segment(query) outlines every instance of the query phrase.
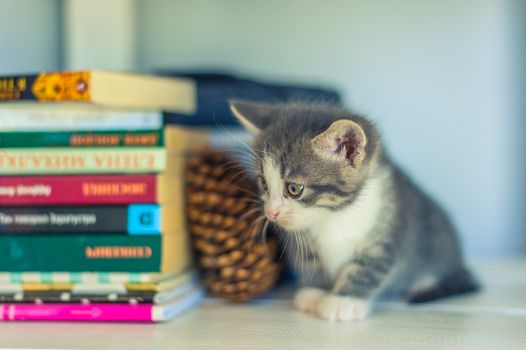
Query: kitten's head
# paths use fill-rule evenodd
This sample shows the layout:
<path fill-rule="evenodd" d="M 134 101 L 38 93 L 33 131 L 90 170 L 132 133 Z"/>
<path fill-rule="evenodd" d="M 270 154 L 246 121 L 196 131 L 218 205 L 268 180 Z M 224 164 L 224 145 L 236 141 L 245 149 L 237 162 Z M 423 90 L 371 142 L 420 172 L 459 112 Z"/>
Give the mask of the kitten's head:
<path fill-rule="evenodd" d="M 234 114 L 246 128 L 257 134 L 254 149 L 259 185 L 266 215 L 269 219 L 289 231 L 303 230 L 322 219 L 330 212 L 341 210 L 354 202 L 363 186 L 365 181 L 378 162 L 380 152 L 379 135 L 371 123 L 364 119 L 337 106 L 315 103 L 259 104 L 233 101 L 230 108 Z"/>

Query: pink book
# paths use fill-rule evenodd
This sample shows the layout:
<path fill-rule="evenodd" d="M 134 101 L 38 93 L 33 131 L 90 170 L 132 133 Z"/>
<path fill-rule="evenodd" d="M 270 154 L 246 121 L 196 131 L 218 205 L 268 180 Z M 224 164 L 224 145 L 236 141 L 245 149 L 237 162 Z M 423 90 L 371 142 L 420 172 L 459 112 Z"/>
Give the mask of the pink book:
<path fill-rule="evenodd" d="M 161 202 L 163 198 L 163 180 L 160 176 L 148 174 L 144 175 L 138 174 L 131 175 L 49 175 L 27 176 L 0 176 L 0 203 L 6 205 L 25 205 L 29 206 L 46 205 L 67 205 L 71 204 L 94 205 L 144 203 L 154 203 Z"/>
<path fill-rule="evenodd" d="M 170 303 L 160 305 L 144 304 L 130 305 L 132 304 L 16 304 L 0 304 L 0 321 L 79 321 L 102 322 L 158 322 L 168 320 L 178 315 L 198 303 L 202 298 L 203 293 L 200 289 L 196 289 L 182 296 L 176 300 Z"/>

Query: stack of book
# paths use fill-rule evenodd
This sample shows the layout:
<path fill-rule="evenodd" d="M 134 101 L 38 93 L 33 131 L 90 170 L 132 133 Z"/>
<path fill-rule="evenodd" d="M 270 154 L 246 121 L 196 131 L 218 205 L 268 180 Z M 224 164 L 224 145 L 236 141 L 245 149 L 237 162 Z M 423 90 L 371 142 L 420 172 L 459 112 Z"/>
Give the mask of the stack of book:
<path fill-rule="evenodd" d="M 191 114 L 195 106 L 195 87 L 190 80 L 96 71 L 50 73 L 28 76 L 0 77 L 0 320 L 162 321 L 173 317 L 198 302 L 202 294 L 193 267 L 184 212 L 184 183 L 183 174 L 185 153 L 209 141 L 204 131 L 173 126 L 163 126 L 162 111 L 167 110 Z"/>

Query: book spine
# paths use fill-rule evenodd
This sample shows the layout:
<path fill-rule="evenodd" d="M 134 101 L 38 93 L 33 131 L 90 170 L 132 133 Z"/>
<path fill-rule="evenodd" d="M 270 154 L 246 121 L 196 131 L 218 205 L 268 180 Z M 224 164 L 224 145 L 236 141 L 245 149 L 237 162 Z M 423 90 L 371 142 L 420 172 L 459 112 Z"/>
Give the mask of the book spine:
<path fill-rule="evenodd" d="M 159 203 L 158 193 L 158 176 L 150 174 L 146 175 L 70 175 L 62 176 L 58 175 L 46 176 L 0 176 L 0 203 L 7 206 L 12 205 L 30 205 L 34 206 L 43 205 L 101 205 L 141 203 Z"/>
<path fill-rule="evenodd" d="M 152 204 L 134 204 L 127 206 L 104 206 L 82 207 L 8 207 L 0 208 L 0 234 L 84 234 L 88 233 L 95 234 L 120 233 L 133 235 L 150 234 L 159 234 L 161 230 L 160 205 Z"/>
<path fill-rule="evenodd" d="M 128 278 L 120 281 L 104 280 L 94 280 L 75 282 L 53 282 L 55 281 L 23 282 L 0 281 L 0 292 L 5 294 L 8 293 L 38 293 L 61 292 L 67 292 L 75 294 L 99 294 L 114 293 L 118 294 L 133 293 L 141 293 L 160 292 L 177 289 L 187 285 L 194 285 L 198 282 L 198 278 L 195 272 L 191 270 L 175 275 L 163 274 L 164 279 L 154 281 L 140 281 L 130 282 Z"/>
<path fill-rule="evenodd" d="M 179 298 L 177 302 L 173 302 L 169 304 L 163 305 L 154 305 L 152 308 L 152 322 L 160 322 L 164 321 L 169 320 L 177 316 L 200 303 L 203 300 L 204 294 L 201 288 L 197 288 L 187 293 L 183 296 Z"/>
<path fill-rule="evenodd" d="M 71 283 L 33 283 L 10 283 L 0 282 L 0 292 L 5 293 L 10 293 L 33 292 L 45 292 L 66 291 L 71 291 L 75 286 Z"/>
<path fill-rule="evenodd" d="M 38 235 L 31 236 L 21 235 L 0 235 L 0 271 L 20 272 L 31 271 L 51 272 L 56 271 L 83 272 L 161 272 L 162 254 L 162 245 L 163 237 L 159 235 L 142 235 L 136 236 L 114 235 L 54 235 L 50 236 Z"/>
<path fill-rule="evenodd" d="M 60 148 L 38 149 L 17 148 L 5 149 L 0 149 L 0 175 L 31 174 L 72 174 L 95 173 L 154 173 L 163 171 L 166 167 L 166 150 L 161 147 L 146 147 L 112 148 L 102 147 L 100 148 Z"/>
<path fill-rule="evenodd" d="M 150 292 L 140 293 L 134 292 L 116 293 L 112 292 L 100 293 L 87 293 L 77 294 L 69 292 L 54 291 L 52 292 L 28 292 L 10 293 L 0 292 L 0 303 L 33 303 L 40 304 L 69 303 L 81 303 L 85 304 L 101 303 L 105 304 L 108 303 L 127 304 L 125 303 L 135 304 L 154 303 L 158 304 L 155 299 L 155 292 Z"/>
<path fill-rule="evenodd" d="M 43 304 L 39 305 L 31 304 L 4 304 L 0 306 L 0 320 L 5 321 L 121 321 L 152 322 L 152 305 L 146 304 L 131 305 L 123 304 Z"/>
<path fill-rule="evenodd" d="M 159 129 L 163 127 L 162 113 L 158 112 L 145 111 L 93 110 L 84 110 L 65 107 L 58 109 L 30 109 L 16 108 L 0 105 L 0 130 L 9 131 L 73 131 L 86 130 L 90 131 L 101 130 L 148 130 Z"/>
<path fill-rule="evenodd" d="M 91 75 L 89 71 L 78 71 L 74 72 L 45 72 L 35 75 L 10 76 L 0 77 L 0 101 L 32 101 L 47 102 L 70 101 L 81 101 L 86 102 L 91 100 L 90 88 L 91 86 Z"/>
<path fill-rule="evenodd" d="M 37 269 L 32 271 L 12 272 L 0 272 L 0 283 L 3 284 L 22 284 L 31 283 L 43 284 L 56 283 L 73 283 L 77 287 L 80 283 L 91 284 L 99 284 L 104 285 L 128 283 L 135 283 L 154 284 L 173 275 L 169 273 L 163 273 L 111 272 L 55 272 L 39 272 Z"/>
<path fill-rule="evenodd" d="M 9 148 L 60 147 L 163 147 L 163 133 L 159 130 L 135 131 L 115 130 L 117 131 L 103 131 L 91 132 L 87 131 L 75 132 L 9 132 L 0 133 L 0 148 Z"/>

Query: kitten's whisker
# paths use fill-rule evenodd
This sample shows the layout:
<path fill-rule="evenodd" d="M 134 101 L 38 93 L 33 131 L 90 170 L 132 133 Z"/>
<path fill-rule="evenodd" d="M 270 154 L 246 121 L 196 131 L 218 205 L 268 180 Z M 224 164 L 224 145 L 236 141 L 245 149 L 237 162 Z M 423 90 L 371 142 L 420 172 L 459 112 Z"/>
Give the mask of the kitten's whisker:
<path fill-rule="evenodd" d="M 242 157 L 250 157 L 250 160 L 254 160 L 258 159 L 256 152 L 248 145 L 247 144 L 243 142 L 239 142 L 239 145 L 243 146 L 241 147 L 229 147 L 227 150 L 229 153 L 239 158 Z"/>
<path fill-rule="evenodd" d="M 257 223 L 256 222 L 257 218 L 256 220 L 252 221 L 244 231 L 241 235 L 241 239 L 242 241 L 253 240 L 253 236 L 256 234 L 253 231 L 253 229 Z"/>
<path fill-rule="evenodd" d="M 284 242 L 282 250 L 280 255 L 278 259 L 280 259 L 281 260 L 285 252 L 285 251 L 287 248 L 290 238 L 291 237 L 287 234 L 285 237 L 285 242 Z"/>
<path fill-rule="evenodd" d="M 231 182 L 229 182 L 229 186 L 233 187 L 234 188 L 251 196 L 252 199 L 257 199 L 259 198 L 259 194 L 256 193 L 247 189 L 241 187 Z"/>
<path fill-rule="evenodd" d="M 239 153 L 231 152 L 232 157 L 236 159 L 235 160 L 243 166 L 247 165 L 249 166 L 253 166 L 253 162 L 254 164 L 257 160 L 257 159 L 254 155 L 243 153 Z"/>
<path fill-rule="evenodd" d="M 301 247 L 299 234 L 297 232 L 293 232 L 294 235 L 296 247 L 295 246 L 296 252 L 296 265 L 298 269 L 300 272 L 301 274 Z"/>
<path fill-rule="evenodd" d="M 244 146 L 247 151 L 255 156 L 257 156 L 257 151 L 259 151 L 261 150 L 253 145 L 250 145 L 245 142 L 241 140 L 240 141 L 240 145 Z"/>
<path fill-rule="evenodd" d="M 244 149 L 251 153 L 255 154 L 254 149 L 253 151 L 253 146 L 249 144 L 240 138 L 236 138 L 236 140 L 238 143 L 238 145 L 242 146 Z"/>
<path fill-rule="evenodd" d="M 317 272 L 315 269 L 313 273 L 321 273 L 324 281 L 325 283 L 329 283 L 330 281 L 327 271 L 324 267 L 325 265 L 325 260 L 323 255 L 317 255 L 318 249 L 318 244 L 316 238 L 311 235 L 309 235 L 313 247 L 313 251 L 316 253 L 314 256 L 314 262 L 315 266 L 319 266 L 320 267 Z"/>
<path fill-rule="evenodd" d="M 311 270 L 310 277 L 311 282 L 316 272 L 316 266 L 317 268 L 319 262 L 317 260 L 317 248 L 312 236 L 308 233 L 307 234 L 307 240 L 311 250 L 312 254 L 313 265 Z"/>
<path fill-rule="evenodd" d="M 250 170 L 241 170 L 237 172 L 230 178 L 231 183 L 232 182 L 240 175 L 244 175 L 243 177 L 238 180 L 238 182 L 242 181 L 246 179 L 247 179 L 247 175 L 249 171 Z"/>
<path fill-rule="evenodd" d="M 303 231 L 301 234 L 302 237 L 303 253 L 302 269 L 304 273 L 308 273 L 307 266 L 308 249 L 305 234 Z"/>
<path fill-rule="evenodd" d="M 234 223 L 232 225 L 233 227 L 239 223 L 241 221 L 245 219 L 251 215 L 253 215 L 259 211 L 261 211 L 262 210 L 258 207 L 257 207 L 248 211 L 236 219 Z M 244 236 L 253 223 L 253 221 L 246 230 L 244 234 L 241 236 L 245 237 Z M 260 216 L 258 218 L 262 216 L 260 214 Z"/>
<path fill-rule="evenodd" d="M 250 216 L 259 211 L 261 212 L 261 208 L 257 207 L 254 208 L 249 210 L 242 215 L 238 218 L 238 221 L 243 220 Z"/>
<path fill-rule="evenodd" d="M 215 113 L 213 117 L 216 125 L 222 132 L 228 135 L 229 139 L 236 141 L 239 144 L 251 151 L 250 146 L 240 138 L 239 133 L 234 133 L 229 130 L 217 119 Z"/>
<path fill-rule="evenodd" d="M 304 269 L 303 262 L 304 264 L 303 247 L 303 238 L 301 233 L 299 232 L 297 232 L 295 233 L 298 238 L 298 243 L 300 251 L 300 265 L 299 263 L 300 274 L 302 274 L 304 273 Z"/>
<path fill-rule="evenodd" d="M 246 146 L 245 148 L 241 149 L 239 148 L 233 149 L 229 152 L 233 153 L 237 154 L 237 155 L 245 157 L 246 156 L 250 157 L 252 159 L 257 159 L 257 155 L 250 147 Z"/>
<path fill-rule="evenodd" d="M 253 229 L 266 217 L 263 215 L 261 215 L 253 221 L 252 222 L 245 231 L 242 235 L 242 239 L 244 240 L 248 239 L 250 240 L 254 240 L 258 233 L 259 229 Z"/>
<path fill-rule="evenodd" d="M 263 204 L 263 201 L 261 199 L 247 198 L 237 198 L 234 200 L 239 201 L 243 201 L 252 203 L 257 204 Z"/>
<path fill-rule="evenodd" d="M 257 174 L 251 170 L 247 169 L 239 169 L 241 170 L 236 170 L 229 178 L 230 181 L 234 181 L 236 179 L 234 178 L 240 175 L 238 174 L 251 174 L 255 176 Z"/>
<path fill-rule="evenodd" d="M 229 184 L 229 185 L 240 191 L 245 193 L 246 194 L 250 196 L 250 198 L 254 199 L 258 199 L 259 198 L 259 194 L 256 194 L 258 193 L 246 189 L 236 185 L 232 183 Z"/>
<path fill-rule="evenodd" d="M 262 241 L 265 242 L 266 242 L 267 235 L 267 231 L 270 224 L 270 220 L 267 219 L 264 223 L 263 226 L 261 233 L 262 231 Z"/>
<path fill-rule="evenodd" d="M 255 159 L 255 160 L 263 158 L 265 156 L 270 158 L 276 162 L 276 164 L 279 164 L 280 162 L 278 158 L 276 156 L 269 152 L 263 149 L 257 148 L 253 146 L 249 148 L 249 151 L 254 155 Z M 256 153 L 261 153 L 259 154 Z"/>
<path fill-rule="evenodd" d="M 241 168 L 245 168 L 239 164 L 239 161 L 235 160 L 234 160 L 223 163 L 220 167 L 217 168 L 219 169 L 224 173 L 226 173 L 231 170 L 234 169 Z M 253 171 L 254 171 L 255 174 L 255 171 L 251 169 L 244 169 L 242 170 Z"/>
<path fill-rule="evenodd" d="M 294 267 L 294 272 L 297 273 L 297 267 L 299 266 L 298 261 L 299 256 L 298 239 L 295 233 L 293 232 L 288 233 L 291 235 L 291 241 L 292 249 L 294 249 L 294 264 L 293 269 Z"/>
<path fill-rule="evenodd" d="M 299 268 L 300 270 L 300 274 L 304 273 L 303 272 L 304 255 L 303 246 L 303 238 L 301 232 L 297 231 L 296 230 L 295 235 L 297 238 L 297 244 L 299 248 L 300 256 L 299 254 L 300 260 Z"/>

